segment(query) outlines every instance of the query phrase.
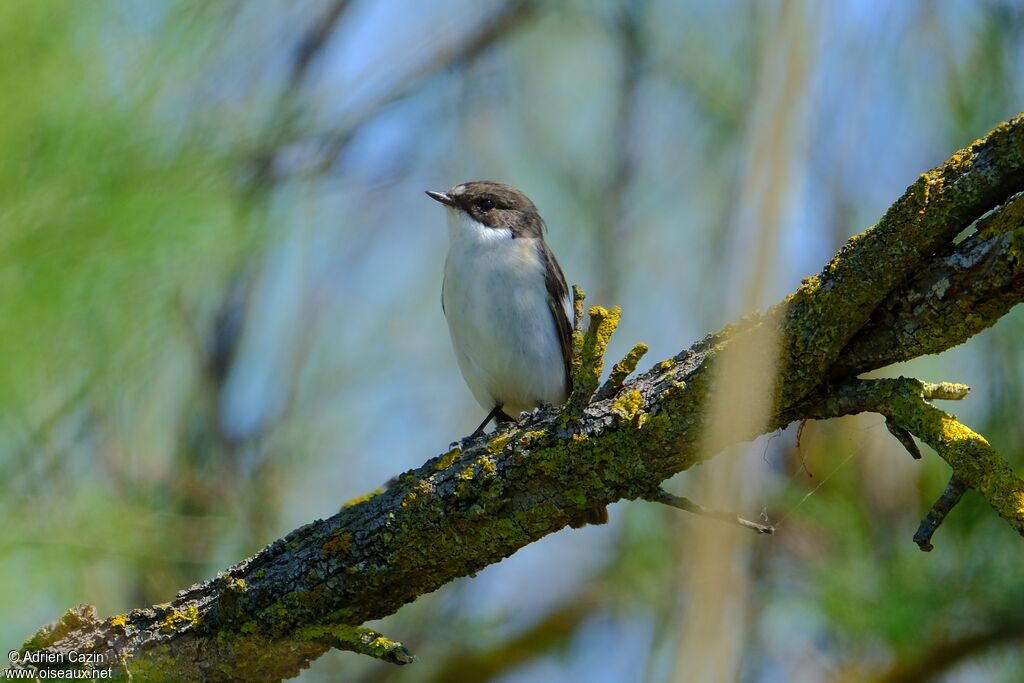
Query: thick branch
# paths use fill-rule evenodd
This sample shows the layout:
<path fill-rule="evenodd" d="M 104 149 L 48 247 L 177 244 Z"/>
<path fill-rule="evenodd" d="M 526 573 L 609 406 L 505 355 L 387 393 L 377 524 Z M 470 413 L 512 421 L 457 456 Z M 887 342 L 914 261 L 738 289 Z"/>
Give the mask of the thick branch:
<path fill-rule="evenodd" d="M 996 127 L 988 136 L 955 153 L 944 165 L 924 174 L 892 205 L 876 226 L 851 239 L 818 276 L 807 279 L 800 289 L 787 299 L 785 311 L 782 381 L 778 405 L 781 410 L 813 391 L 849 341 L 858 333 L 881 303 L 906 280 L 922 270 L 925 261 L 939 251 L 946 249 L 955 236 L 984 214 L 1024 187 L 1024 120 L 1020 115 Z"/>
<path fill-rule="evenodd" d="M 1009 202 L 991 214 L 977 233 L 962 242 L 947 255 L 932 259 L 907 283 L 889 296 L 874 313 L 868 323 L 846 347 L 832 368 L 831 375 L 840 377 L 875 369 L 922 355 L 938 353 L 963 342 L 991 325 L 1024 298 L 1024 261 L 1021 257 L 1024 240 L 1024 195 L 1017 194 Z"/>
<path fill-rule="evenodd" d="M 643 498 L 667 478 L 715 454 L 722 446 L 754 437 L 795 420 L 869 410 L 879 412 L 936 448 L 962 483 L 978 492 L 1019 532 L 1024 534 L 1024 486 L 986 441 L 925 400 L 958 393 L 955 386 L 913 384 L 915 380 L 834 383 L 828 391 L 821 390 L 843 348 L 872 317 L 879 304 L 915 282 L 910 276 L 941 265 L 957 232 L 1024 186 L 1024 119 L 1017 117 L 955 156 L 941 168 L 923 175 L 872 229 L 851 240 L 822 272 L 767 315 L 752 317 L 707 338 L 624 384 L 608 398 L 589 400 L 598 386 L 600 359 L 615 318 L 595 308 L 590 332 L 580 343 L 580 363 L 569 408 L 540 410 L 502 434 L 469 440 L 396 479 L 393 485 L 346 506 L 335 516 L 303 526 L 216 578 L 181 592 L 173 602 L 99 621 L 91 621 L 31 642 L 32 649 L 104 653 L 107 662 L 147 680 L 274 679 L 293 674 L 327 649 L 366 635 L 352 628 L 385 615 L 458 577 L 470 575 L 542 537 L 582 520 L 592 508 L 619 500 Z M 715 386 L 715 363 L 733 345 L 766 350 L 781 338 L 783 362 L 774 418 L 761 428 L 721 436 L 721 443 L 706 443 L 701 426 Z M 989 325 L 1002 313 L 988 309 L 980 314 Z M 401 653 L 383 637 L 375 645 Z M 910 354 L 923 352 L 920 345 L 900 347 Z M 851 375 L 866 368 L 853 364 L 843 369 Z M 1007 301 L 1022 300 L 1016 288 Z"/>

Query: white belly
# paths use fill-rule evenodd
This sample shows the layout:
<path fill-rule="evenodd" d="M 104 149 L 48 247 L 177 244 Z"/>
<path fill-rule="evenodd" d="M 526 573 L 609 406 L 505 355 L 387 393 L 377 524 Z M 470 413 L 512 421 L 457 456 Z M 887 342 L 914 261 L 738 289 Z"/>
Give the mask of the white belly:
<path fill-rule="evenodd" d="M 446 259 L 443 302 L 450 333 L 461 372 L 475 398 L 486 411 L 500 404 L 505 413 L 515 417 L 541 403 L 560 404 L 567 398 L 567 391 L 561 345 L 549 306 L 543 270 L 534 238 L 518 238 L 452 246 Z"/>

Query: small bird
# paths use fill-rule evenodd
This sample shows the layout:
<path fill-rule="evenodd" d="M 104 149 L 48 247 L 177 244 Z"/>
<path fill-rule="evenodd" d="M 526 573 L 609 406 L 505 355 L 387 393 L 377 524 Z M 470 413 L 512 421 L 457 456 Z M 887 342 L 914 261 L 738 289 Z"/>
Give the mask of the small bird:
<path fill-rule="evenodd" d="M 570 388 L 571 322 L 568 290 L 562 270 L 543 238 L 544 223 L 533 202 L 513 186 L 489 181 L 475 181 L 459 185 L 446 192 L 426 192 L 429 196 L 448 207 L 449 249 L 445 264 L 442 302 L 459 368 L 474 397 L 489 414 L 473 434 L 478 435 L 492 419 L 505 423 L 543 403 L 556 405 L 565 402 Z"/>
<path fill-rule="evenodd" d="M 477 437 L 493 418 L 499 423 L 508 422 L 543 403 L 557 405 L 566 402 L 571 386 L 571 311 L 568 288 L 560 265 L 544 240 L 545 224 L 533 202 L 519 190 L 507 184 L 490 181 L 475 181 L 460 184 L 445 192 L 427 191 L 428 196 L 446 206 L 450 248 L 445 262 L 442 303 L 458 365 L 469 389 L 488 415 L 472 434 Z M 587 512 L 586 522 L 606 523 L 608 511 L 603 507 Z"/>

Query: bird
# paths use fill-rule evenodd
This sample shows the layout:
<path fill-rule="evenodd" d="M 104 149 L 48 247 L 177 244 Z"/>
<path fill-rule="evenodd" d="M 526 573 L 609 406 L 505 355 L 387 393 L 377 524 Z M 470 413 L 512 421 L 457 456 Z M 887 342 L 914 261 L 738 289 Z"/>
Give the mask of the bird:
<path fill-rule="evenodd" d="M 511 185 L 489 181 L 474 181 L 457 185 L 446 192 L 428 191 L 427 195 L 447 207 L 449 249 L 445 262 L 442 290 L 442 306 L 460 371 L 476 401 L 489 413 L 472 436 L 479 435 L 493 418 L 500 423 L 510 421 L 543 403 L 558 405 L 566 401 L 570 386 L 571 327 L 568 289 L 562 269 L 544 239 L 545 224 L 532 200 Z"/>
<path fill-rule="evenodd" d="M 545 223 L 534 203 L 523 192 L 510 185 L 494 181 L 480 180 L 459 184 L 446 191 L 426 191 L 427 195 L 446 207 L 449 248 L 445 262 L 442 289 L 442 305 L 459 369 L 474 398 L 488 414 L 470 437 L 480 436 L 492 419 L 502 425 L 543 404 L 562 405 L 571 391 L 572 314 L 568 286 L 560 265 L 544 239 Z M 586 514 L 587 523 L 606 523 L 608 513 L 603 506 Z"/>

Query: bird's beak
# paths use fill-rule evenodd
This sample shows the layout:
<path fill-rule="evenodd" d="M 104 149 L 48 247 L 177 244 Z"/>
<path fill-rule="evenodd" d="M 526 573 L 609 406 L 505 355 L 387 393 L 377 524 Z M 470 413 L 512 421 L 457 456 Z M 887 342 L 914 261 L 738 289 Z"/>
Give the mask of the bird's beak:
<path fill-rule="evenodd" d="M 455 206 L 455 202 L 447 193 L 434 191 L 426 191 L 426 194 L 431 198 L 449 207 Z"/>

